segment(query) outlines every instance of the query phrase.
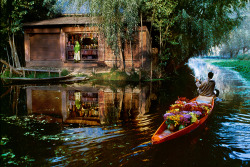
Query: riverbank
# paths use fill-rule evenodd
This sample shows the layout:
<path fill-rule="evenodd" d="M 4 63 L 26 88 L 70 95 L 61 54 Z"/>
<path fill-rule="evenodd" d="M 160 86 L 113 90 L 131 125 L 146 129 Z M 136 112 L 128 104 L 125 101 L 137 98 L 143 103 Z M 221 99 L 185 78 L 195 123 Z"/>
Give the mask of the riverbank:
<path fill-rule="evenodd" d="M 88 78 L 92 80 L 119 81 L 132 81 L 149 80 L 150 78 L 150 72 L 131 69 L 124 71 L 117 69 L 106 67 L 84 68 L 76 68 L 72 69 L 68 68 L 59 68 L 49 67 L 51 68 L 43 67 L 34 67 L 26 68 L 25 67 L 16 70 L 21 73 L 20 74 L 12 73 L 11 70 L 7 69 L 1 72 L 0 74 L 0 78 L 10 78 L 8 77 L 14 78 L 18 77 L 35 78 L 59 77 L 60 72 L 60 76 L 64 76 L 69 75 L 77 77 L 84 77 Z M 25 71 L 26 75 L 23 75 L 23 71 Z"/>
<path fill-rule="evenodd" d="M 246 60 L 232 59 L 205 59 L 205 61 L 217 66 L 224 67 L 232 67 L 232 69 L 240 73 L 241 76 L 245 78 L 249 81 L 250 81 L 250 60 Z"/>

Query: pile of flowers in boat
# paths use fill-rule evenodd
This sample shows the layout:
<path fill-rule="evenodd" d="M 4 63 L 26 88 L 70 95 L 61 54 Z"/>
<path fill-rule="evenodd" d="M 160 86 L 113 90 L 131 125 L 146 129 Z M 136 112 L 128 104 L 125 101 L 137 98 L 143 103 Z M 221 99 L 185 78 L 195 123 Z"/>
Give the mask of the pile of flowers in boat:
<path fill-rule="evenodd" d="M 189 125 L 195 122 L 203 117 L 208 114 L 208 113 L 211 109 L 212 105 L 210 104 L 203 103 L 199 103 L 196 101 L 191 101 L 188 99 L 184 97 L 182 97 L 175 101 L 175 104 L 172 104 L 169 109 L 164 115 L 165 123 L 167 124 L 167 128 L 171 131 L 173 132 L 184 128 Z"/>

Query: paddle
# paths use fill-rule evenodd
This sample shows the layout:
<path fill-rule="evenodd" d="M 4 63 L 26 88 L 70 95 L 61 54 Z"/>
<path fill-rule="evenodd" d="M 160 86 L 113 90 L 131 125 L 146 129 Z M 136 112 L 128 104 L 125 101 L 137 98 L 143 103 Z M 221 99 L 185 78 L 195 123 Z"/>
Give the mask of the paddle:
<path fill-rule="evenodd" d="M 189 74 L 192 76 L 196 79 L 196 81 L 202 82 L 199 80 L 199 79 L 194 76 L 195 75 Z"/>

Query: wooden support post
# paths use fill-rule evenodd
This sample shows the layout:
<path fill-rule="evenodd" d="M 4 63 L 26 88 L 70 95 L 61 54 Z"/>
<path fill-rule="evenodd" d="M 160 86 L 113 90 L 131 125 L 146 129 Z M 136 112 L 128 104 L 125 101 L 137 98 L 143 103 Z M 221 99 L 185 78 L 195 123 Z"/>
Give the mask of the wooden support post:
<path fill-rule="evenodd" d="M 153 62 L 152 64 L 152 58 L 151 60 L 151 71 L 150 69 L 151 73 L 150 76 L 152 82 L 153 69 L 152 66 Z"/>
<path fill-rule="evenodd" d="M 140 67 L 139 74 L 139 79 L 141 82 L 141 69 Z"/>
<path fill-rule="evenodd" d="M 34 71 L 34 78 L 36 78 L 36 71 Z"/>
<path fill-rule="evenodd" d="M 10 72 L 9 76 L 11 79 L 12 75 L 12 68 L 10 68 Z"/>
<path fill-rule="evenodd" d="M 22 67 L 23 72 L 23 76 L 25 79 L 25 71 Z"/>

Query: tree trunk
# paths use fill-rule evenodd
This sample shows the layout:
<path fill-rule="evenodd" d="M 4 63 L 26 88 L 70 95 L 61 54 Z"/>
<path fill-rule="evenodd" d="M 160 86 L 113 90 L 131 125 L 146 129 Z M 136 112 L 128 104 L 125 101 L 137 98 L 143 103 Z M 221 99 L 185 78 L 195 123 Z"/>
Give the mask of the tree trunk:
<path fill-rule="evenodd" d="M 14 38 L 14 34 L 12 34 L 12 38 L 10 35 L 9 38 L 9 43 L 11 50 L 11 54 L 13 62 L 13 64 L 15 68 L 20 68 L 21 67 L 17 52 L 16 50 Z"/>
<path fill-rule="evenodd" d="M 143 26 L 142 19 L 142 12 L 140 13 L 141 21 L 141 57 L 142 61 L 141 59 L 142 62 L 141 67 L 143 67 L 143 58 L 144 60 L 143 53 L 143 39 L 142 26 Z"/>
<path fill-rule="evenodd" d="M 239 52 L 239 50 L 237 50 L 235 54 L 235 56 L 236 58 Z"/>
<path fill-rule="evenodd" d="M 118 46 L 119 48 L 120 62 L 121 60 L 120 66 L 122 71 L 125 71 L 125 66 L 124 51 L 124 45 L 120 37 L 120 36 L 119 34 L 119 39 L 118 44 L 119 42 Z"/>
<path fill-rule="evenodd" d="M 151 58 L 151 64 L 150 69 L 151 67 L 150 71 L 150 73 L 151 71 L 150 76 L 152 82 L 153 71 L 152 64 L 153 66 L 152 60 Z"/>
<path fill-rule="evenodd" d="M 124 55 L 124 51 L 120 46 L 120 62 L 121 60 L 120 66 L 122 71 L 125 71 L 125 62 Z"/>
<path fill-rule="evenodd" d="M 162 48 L 162 38 L 161 35 L 162 37 L 161 29 L 161 25 L 160 27 L 160 49 L 159 53 L 161 56 Z"/>
<path fill-rule="evenodd" d="M 134 68 L 133 59 L 133 54 L 132 43 L 130 39 L 130 43 L 131 57 L 132 69 Z"/>
<path fill-rule="evenodd" d="M 243 48 L 243 54 L 246 54 L 248 50 L 248 49 L 245 45 Z"/>
<path fill-rule="evenodd" d="M 234 52 L 230 51 L 230 56 L 231 60 L 233 57 L 233 53 Z"/>

